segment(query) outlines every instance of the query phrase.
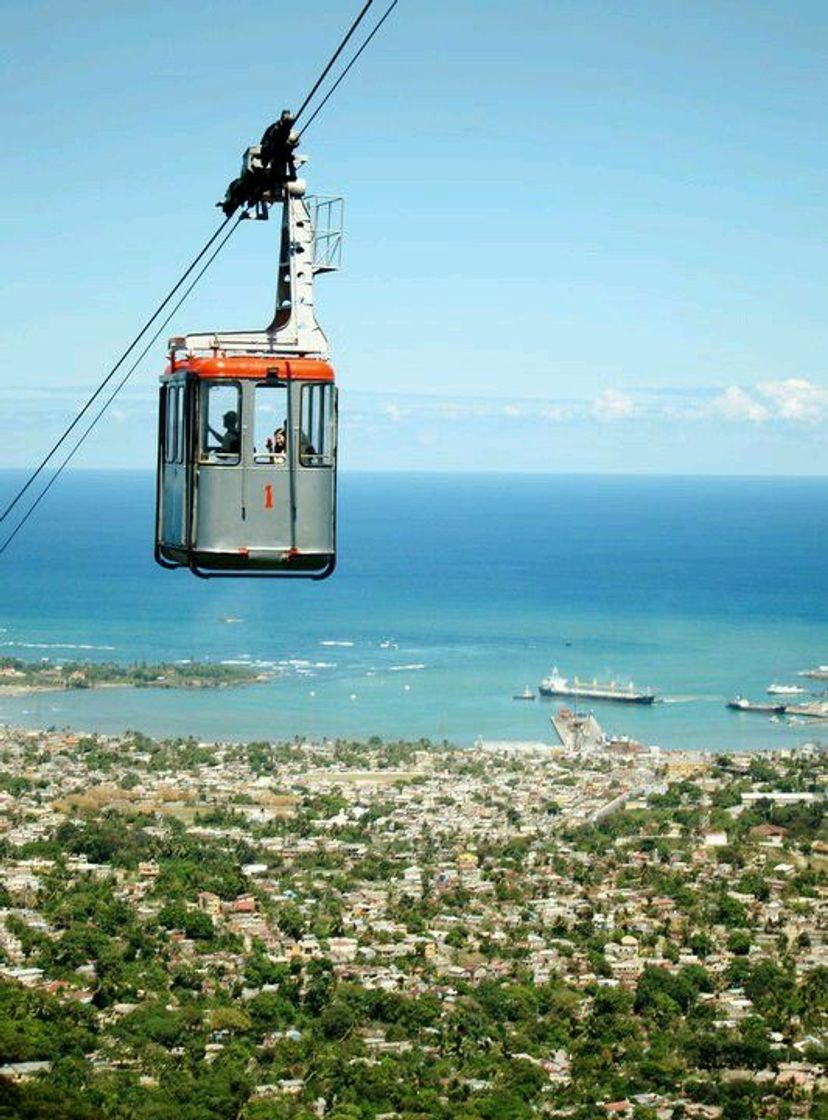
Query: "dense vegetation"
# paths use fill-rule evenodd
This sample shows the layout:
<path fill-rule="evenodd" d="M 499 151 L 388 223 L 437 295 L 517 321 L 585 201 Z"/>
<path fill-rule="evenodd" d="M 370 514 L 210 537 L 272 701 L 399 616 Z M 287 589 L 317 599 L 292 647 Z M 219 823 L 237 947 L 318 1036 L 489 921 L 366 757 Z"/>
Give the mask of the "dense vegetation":
<path fill-rule="evenodd" d="M 0 687 L 11 687 L 83 689 L 116 685 L 125 685 L 141 688 L 186 688 L 223 687 L 248 683 L 261 678 L 262 674 L 254 667 L 237 664 L 231 665 L 202 662 L 150 663 L 140 662 L 124 665 L 113 662 L 64 661 L 58 665 L 51 661 L 29 662 L 10 657 L 1 657 L 0 662 Z"/>

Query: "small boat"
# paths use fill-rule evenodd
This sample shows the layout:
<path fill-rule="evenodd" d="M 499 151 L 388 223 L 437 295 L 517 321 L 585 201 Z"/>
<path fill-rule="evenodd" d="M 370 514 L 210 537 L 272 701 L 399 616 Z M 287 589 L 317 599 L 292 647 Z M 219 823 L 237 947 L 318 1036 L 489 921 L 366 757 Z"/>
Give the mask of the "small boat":
<path fill-rule="evenodd" d="M 795 684 L 781 684 L 774 682 L 766 689 L 768 695 L 778 695 L 782 696 L 789 695 L 800 695 L 805 693 L 807 689 Z"/>
<path fill-rule="evenodd" d="M 787 710 L 786 705 L 782 704 L 766 703 L 754 703 L 740 695 L 727 702 L 727 708 L 733 710 L 777 714 L 784 714 Z"/>
<path fill-rule="evenodd" d="M 535 700 L 535 692 L 527 685 L 522 691 L 513 695 L 513 700 Z"/>

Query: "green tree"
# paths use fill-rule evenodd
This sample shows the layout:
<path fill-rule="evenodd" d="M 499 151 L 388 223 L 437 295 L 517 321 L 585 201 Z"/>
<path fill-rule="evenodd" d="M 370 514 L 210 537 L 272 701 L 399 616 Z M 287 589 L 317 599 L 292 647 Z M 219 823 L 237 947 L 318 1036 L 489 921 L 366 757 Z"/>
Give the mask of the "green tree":
<path fill-rule="evenodd" d="M 728 938 L 728 949 L 737 956 L 746 956 L 750 951 L 752 942 L 750 937 L 746 932 L 737 930 L 731 933 Z"/>

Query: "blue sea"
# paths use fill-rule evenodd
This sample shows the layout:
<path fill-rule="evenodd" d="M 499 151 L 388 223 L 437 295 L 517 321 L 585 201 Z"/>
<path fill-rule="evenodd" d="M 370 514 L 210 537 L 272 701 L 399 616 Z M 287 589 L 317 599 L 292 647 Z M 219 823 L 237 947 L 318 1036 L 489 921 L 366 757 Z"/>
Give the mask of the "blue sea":
<path fill-rule="evenodd" d="M 241 580 L 204 582 L 156 567 L 152 557 L 154 486 L 150 473 L 77 471 L 60 480 L 2 559 L 1 652 L 27 659 L 198 660 L 252 662 L 275 676 L 264 685 L 211 692 L 119 690 L 0 698 L 0 722 L 106 731 L 134 728 L 160 736 L 194 734 L 205 739 L 272 739 L 299 735 L 446 739 L 462 745 L 482 738 L 551 740 L 551 701 L 516 702 L 512 694 L 557 668 L 565 675 L 629 678 L 664 698 L 650 709 L 595 703 L 594 711 L 606 729 L 667 748 L 776 748 L 828 736 L 828 728 L 726 711 L 725 700 L 738 693 L 761 700 L 770 681 L 797 682 L 796 671 L 828 661 L 828 480 L 487 475 L 344 474 L 340 484 L 339 568 L 324 584 Z M 0 475 L 2 494 L 10 494 L 23 476 L 10 471 Z"/>

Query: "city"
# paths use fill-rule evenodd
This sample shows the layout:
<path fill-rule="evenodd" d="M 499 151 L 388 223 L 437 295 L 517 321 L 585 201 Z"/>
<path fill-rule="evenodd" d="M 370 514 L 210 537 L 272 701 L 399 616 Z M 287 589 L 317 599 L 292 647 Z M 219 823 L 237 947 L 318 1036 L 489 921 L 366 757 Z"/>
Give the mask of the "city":
<path fill-rule="evenodd" d="M 824 803 L 828 754 L 818 743 L 768 756 L 675 753 L 604 740 L 564 745 L 482 743 L 471 751 L 433 744 L 341 741 L 233 744 L 6 729 L 0 739 L 2 1047 L 17 1116 L 52 1098 L 53 1115 L 100 1116 L 117 1100 L 135 1117 L 469 1117 L 783 1117 L 828 1115 L 828 839 Z"/>

